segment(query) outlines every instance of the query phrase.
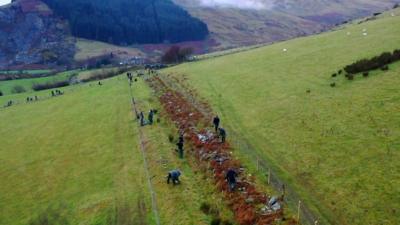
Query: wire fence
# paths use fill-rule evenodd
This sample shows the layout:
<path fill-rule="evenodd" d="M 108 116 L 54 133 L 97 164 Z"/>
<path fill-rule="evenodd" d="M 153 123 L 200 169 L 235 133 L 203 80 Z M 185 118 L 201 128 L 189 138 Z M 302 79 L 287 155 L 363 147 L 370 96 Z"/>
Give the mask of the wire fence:
<path fill-rule="evenodd" d="M 308 201 L 304 201 L 294 189 L 280 178 L 278 174 L 272 165 L 265 160 L 264 157 L 261 157 L 254 147 L 241 134 L 231 127 L 225 126 L 229 133 L 229 142 L 234 145 L 232 146 L 236 149 L 241 152 L 241 156 L 246 155 L 248 161 L 255 165 L 257 172 L 264 175 L 266 179 L 266 183 L 278 192 L 282 193 L 284 197 L 285 202 L 289 204 L 293 209 L 296 213 L 296 218 L 301 224 L 306 225 L 319 225 L 323 224 L 320 217 L 308 207 L 307 202 Z"/>
<path fill-rule="evenodd" d="M 140 127 L 138 128 L 139 134 L 140 149 L 141 151 L 143 160 L 148 184 L 148 186 L 151 196 L 152 209 L 154 214 L 155 222 L 157 225 L 161 225 L 160 220 L 157 202 L 156 192 L 154 190 L 150 175 L 146 151 L 144 136 L 142 129 Z M 129 82 L 129 92 L 131 100 L 132 109 L 133 117 L 136 119 L 139 110 L 135 100 L 134 95 L 132 89 L 132 83 Z"/>
<path fill-rule="evenodd" d="M 318 211 L 316 212 L 310 209 L 309 201 L 304 201 L 295 189 L 280 177 L 272 164 L 270 164 L 242 134 L 231 126 L 226 126 L 225 123 L 223 127 L 227 129 L 229 142 L 233 145 L 234 148 L 241 152 L 241 157 L 246 157 L 248 162 L 250 162 L 254 165 L 256 165 L 257 172 L 265 175 L 267 184 L 277 191 L 283 193 L 285 201 L 296 213 L 296 218 L 302 225 L 313 225 L 330 224 Z M 194 96 L 189 92 L 185 91 L 185 88 L 181 86 L 176 82 L 174 82 L 165 76 L 160 77 L 167 85 L 176 90 L 180 90 L 187 99 L 190 102 L 201 112 L 211 118 L 212 113 L 201 107 L 201 103 L 196 96 Z"/>

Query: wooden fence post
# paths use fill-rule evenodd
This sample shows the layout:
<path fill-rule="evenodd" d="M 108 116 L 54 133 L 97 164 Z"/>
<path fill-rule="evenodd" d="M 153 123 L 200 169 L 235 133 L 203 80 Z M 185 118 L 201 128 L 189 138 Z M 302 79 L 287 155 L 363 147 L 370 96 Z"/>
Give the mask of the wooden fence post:
<path fill-rule="evenodd" d="M 257 171 L 259 171 L 260 167 L 259 169 L 260 165 L 260 161 L 258 157 L 257 158 Z"/>
<path fill-rule="evenodd" d="M 271 170 L 269 167 L 268 174 L 268 185 L 270 185 L 271 181 Z"/>
<path fill-rule="evenodd" d="M 298 224 L 300 224 L 300 214 L 301 204 L 301 200 L 299 200 L 298 205 L 298 212 L 297 216 Z"/>

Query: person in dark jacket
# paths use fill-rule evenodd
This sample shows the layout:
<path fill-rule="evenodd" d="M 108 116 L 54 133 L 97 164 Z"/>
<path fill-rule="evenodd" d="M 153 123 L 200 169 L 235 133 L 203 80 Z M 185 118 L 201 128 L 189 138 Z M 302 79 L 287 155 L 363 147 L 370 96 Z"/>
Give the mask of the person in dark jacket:
<path fill-rule="evenodd" d="M 152 109 L 151 111 L 150 109 L 148 117 L 149 123 L 150 125 L 153 124 L 154 113 Z"/>
<path fill-rule="evenodd" d="M 182 135 L 180 135 L 178 142 L 176 145 L 177 145 L 178 149 L 179 158 L 181 158 L 182 160 L 184 151 L 183 147 L 184 145 L 184 140 Z"/>
<path fill-rule="evenodd" d="M 230 191 L 233 191 L 235 189 L 236 185 L 236 180 L 237 174 L 235 170 L 231 168 L 226 172 L 226 177 L 225 177 L 228 183 L 228 184 Z"/>
<path fill-rule="evenodd" d="M 225 129 L 221 128 L 219 128 L 219 137 L 221 137 L 221 142 L 224 143 L 226 138 L 226 133 Z"/>
<path fill-rule="evenodd" d="M 220 122 L 220 117 L 219 119 L 218 114 L 215 118 L 214 116 L 213 122 L 215 129 L 216 132 L 218 132 L 218 130 Z"/>
<path fill-rule="evenodd" d="M 181 174 L 182 173 L 178 170 L 177 169 L 170 171 L 168 174 L 167 180 L 167 184 L 171 183 L 170 182 L 170 179 L 174 185 L 177 184 L 181 183 L 180 182 L 179 178 Z"/>
<path fill-rule="evenodd" d="M 144 116 L 143 112 L 140 112 L 140 116 L 139 114 L 140 118 L 140 125 L 143 126 L 145 125 Z"/>

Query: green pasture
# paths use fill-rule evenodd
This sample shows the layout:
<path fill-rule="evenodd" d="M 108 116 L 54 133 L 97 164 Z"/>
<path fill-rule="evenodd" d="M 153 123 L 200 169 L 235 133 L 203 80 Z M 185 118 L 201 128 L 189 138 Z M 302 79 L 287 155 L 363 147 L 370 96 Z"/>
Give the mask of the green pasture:
<path fill-rule="evenodd" d="M 142 128 L 145 151 L 149 172 L 147 177 L 140 145 L 138 124 L 133 116 L 128 84 L 125 75 L 102 81 L 103 85 L 99 86 L 97 82 L 61 88 L 65 95 L 49 98 L 48 91 L 37 92 L 41 100 L 31 103 L 24 103 L 24 94 L 0 97 L 4 101 L 11 99 L 22 102 L 16 106 L 0 109 L 0 178 L 0 224 L 48 224 L 86 224 L 91 225 L 130 224 L 134 225 L 155 224 L 156 219 L 152 209 L 150 190 L 147 179 L 150 178 L 156 198 L 156 202 L 161 224 L 181 225 L 194 224 L 209 224 L 213 217 L 200 211 L 201 203 L 208 203 L 219 209 L 222 219 L 231 220 L 232 216 L 223 203 L 221 196 L 215 194 L 213 184 L 192 167 L 191 160 L 179 160 L 174 150 L 176 144 L 168 142 L 168 134 L 175 135 L 176 131 L 162 117 L 160 123 Z M 159 106 L 152 93 L 143 81 L 135 83 L 134 92 L 139 108 L 145 112 Z M 166 176 L 168 171 L 177 168 L 182 170 L 182 186 L 166 185 Z"/>
<path fill-rule="evenodd" d="M 69 77 L 78 71 L 65 71 L 67 72 L 62 72 L 53 76 L 36 78 L 22 79 L 4 81 L 0 81 L 0 91 L 2 91 L 4 95 L 7 95 L 12 94 L 13 87 L 18 86 L 22 86 L 26 91 L 27 92 L 33 92 L 32 85 L 37 84 L 39 84 L 49 82 L 53 82 L 65 80 L 71 78 Z"/>
<path fill-rule="evenodd" d="M 222 126 L 227 128 L 228 138 L 230 131 L 236 133 L 253 146 L 250 153 L 268 161 L 279 176 L 302 197 L 303 201 L 316 210 L 320 220 L 333 224 L 348 225 L 398 225 L 400 221 L 400 63 L 391 64 L 389 72 L 373 71 L 367 79 L 359 75 L 352 81 L 347 80 L 343 74 L 335 78 L 330 76 L 348 64 L 362 58 L 376 56 L 385 51 L 392 51 L 400 48 L 400 10 L 394 10 L 395 16 L 386 13 L 378 19 L 364 23 L 347 25 L 335 31 L 288 41 L 231 55 L 184 64 L 164 70 L 163 74 L 172 74 L 184 80 L 197 90 L 201 98 L 211 103 L 214 111 L 222 117 Z M 240 149 L 241 155 L 250 155 L 245 149 Z M 330 87 L 330 83 L 337 83 L 335 88 Z"/>
<path fill-rule="evenodd" d="M 51 70 L 0 70 L 0 74 L 29 74 L 33 75 L 42 74 L 46 74 L 51 72 Z"/>

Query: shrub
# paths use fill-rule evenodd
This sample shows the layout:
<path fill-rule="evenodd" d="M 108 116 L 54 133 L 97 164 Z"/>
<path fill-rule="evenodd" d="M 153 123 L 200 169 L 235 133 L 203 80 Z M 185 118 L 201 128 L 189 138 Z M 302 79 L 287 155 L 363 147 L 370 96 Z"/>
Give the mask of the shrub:
<path fill-rule="evenodd" d="M 220 225 L 221 223 L 221 219 L 219 218 L 213 218 L 210 224 L 211 225 Z"/>
<path fill-rule="evenodd" d="M 200 207 L 200 210 L 205 214 L 209 214 L 211 207 L 209 203 L 203 202 Z"/>
<path fill-rule="evenodd" d="M 32 85 L 32 89 L 36 91 L 44 90 L 58 88 L 68 86 L 70 84 L 69 81 L 70 80 L 64 80 L 62 81 L 57 81 L 52 83 L 50 82 L 39 84 L 34 84 Z"/>
<path fill-rule="evenodd" d="M 123 68 L 119 68 L 115 70 L 113 69 L 106 70 L 106 69 L 96 71 L 92 71 L 89 77 L 85 78 L 80 81 L 84 82 L 88 82 L 92 81 L 105 79 L 113 77 L 126 72 L 130 70 L 132 68 L 125 67 Z"/>
<path fill-rule="evenodd" d="M 224 225 L 233 225 L 233 223 L 229 221 L 225 220 L 224 221 L 223 220 L 221 224 Z"/>
<path fill-rule="evenodd" d="M 363 59 L 356 62 L 352 64 L 348 65 L 344 68 L 345 71 L 350 74 L 354 74 L 362 72 L 365 72 L 381 68 L 381 67 L 389 64 L 396 61 L 400 61 L 400 50 L 396 50 L 392 53 L 388 52 L 385 52 L 378 56 L 374 57 L 370 59 Z"/>
<path fill-rule="evenodd" d="M 211 215 L 218 216 L 219 214 L 219 210 L 214 206 L 213 206 L 206 202 L 203 202 L 200 207 L 200 209 L 203 213 L 207 215 Z"/>
<path fill-rule="evenodd" d="M 348 80 L 354 80 L 354 75 L 352 74 L 347 74 L 347 76 L 346 76 Z"/>
<path fill-rule="evenodd" d="M 363 77 L 368 77 L 369 76 L 369 72 L 363 72 Z"/>
<path fill-rule="evenodd" d="M 397 2 L 393 7 L 393 9 L 399 8 L 400 6 Z"/>
<path fill-rule="evenodd" d="M 164 54 L 161 59 L 162 62 L 167 63 L 177 63 L 185 61 L 192 55 L 193 51 L 193 49 L 189 47 L 183 48 L 182 48 L 178 46 L 173 46 L 167 50 Z"/>
<path fill-rule="evenodd" d="M 343 70 L 339 70 L 338 73 L 339 75 L 342 74 Z"/>
<path fill-rule="evenodd" d="M 15 94 L 17 93 L 21 93 L 26 92 L 26 90 L 23 86 L 19 85 L 16 85 L 12 88 L 11 92 Z"/>
<path fill-rule="evenodd" d="M 387 65 L 384 66 L 380 68 L 382 69 L 380 70 L 384 71 L 388 71 L 389 70 L 389 66 Z"/>
<path fill-rule="evenodd" d="M 393 54 L 392 55 L 393 61 L 399 61 L 400 59 L 400 50 L 398 49 L 399 50 L 394 50 Z"/>
<path fill-rule="evenodd" d="M 331 83 L 330 85 L 331 87 L 335 87 L 336 85 L 336 83 Z"/>
<path fill-rule="evenodd" d="M 337 77 L 337 74 L 335 73 L 330 76 L 334 77 Z"/>
<path fill-rule="evenodd" d="M 394 61 L 392 57 L 392 54 L 389 52 L 384 52 L 386 53 L 382 53 L 380 56 L 379 55 L 377 59 L 374 59 L 378 62 L 376 63 L 379 64 L 383 65 L 392 63 Z"/>
<path fill-rule="evenodd" d="M 70 215 L 70 210 L 65 206 L 57 206 L 51 205 L 53 206 L 48 206 L 45 210 L 33 217 L 32 218 L 28 223 L 28 225 L 51 225 L 49 224 L 58 225 L 68 225 L 72 223 L 69 221 Z"/>
<path fill-rule="evenodd" d="M 310 94 L 308 93 L 311 93 L 311 91 L 312 90 L 308 89 L 307 88 L 306 93 Z"/>
<path fill-rule="evenodd" d="M 2 91 L 0 89 L 0 97 L 4 95 Z"/>
<path fill-rule="evenodd" d="M 169 142 L 172 143 L 174 140 L 174 136 L 171 134 L 169 134 L 168 137 Z M 204 204 L 204 203 L 203 202 L 203 204 Z"/>

